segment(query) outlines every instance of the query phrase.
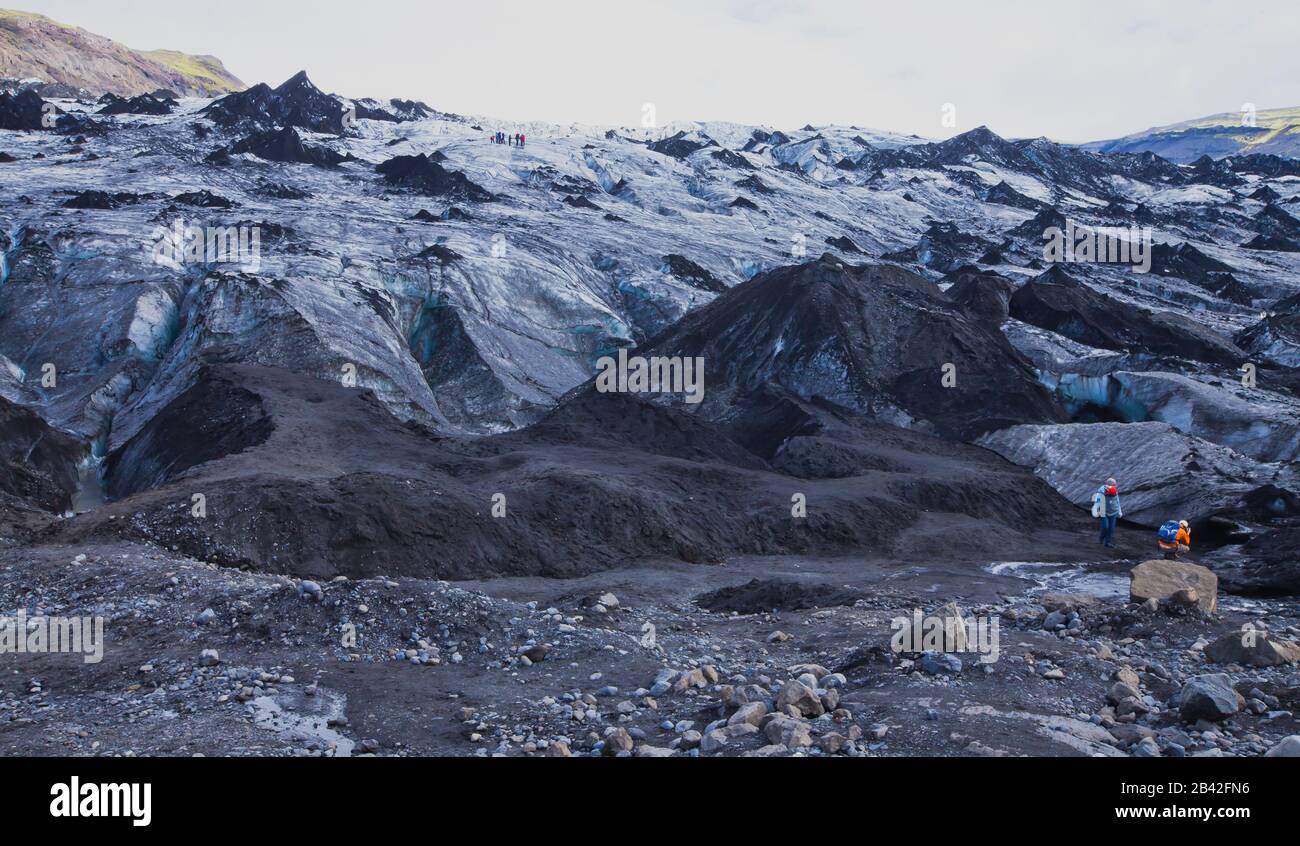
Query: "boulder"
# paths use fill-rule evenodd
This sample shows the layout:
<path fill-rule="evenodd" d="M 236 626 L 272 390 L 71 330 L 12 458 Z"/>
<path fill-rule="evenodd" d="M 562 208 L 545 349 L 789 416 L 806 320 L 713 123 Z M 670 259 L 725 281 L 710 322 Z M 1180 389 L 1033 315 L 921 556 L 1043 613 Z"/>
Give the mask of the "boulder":
<path fill-rule="evenodd" d="M 805 748 L 812 745 L 812 739 L 806 722 L 781 714 L 777 714 L 772 717 L 763 728 L 764 735 L 772 745 L 782 746 L 788 749 Z"/>
<path fill-rule="evenodd" d="M 1300 735 L 1292 735 L 1285 738 L 1267 752 L 1265 753 L 1265 757 L 1296 757 L 1300 758 Z"/>
<path fill-rule="evenodd" d="M 813 689 L 797 680 L 790 680 L 782 687 L 776 703 L 777 710 L 783 711 L 792 707 L 805 716 L 813 717 L 826 713 L 823 704 Z"/>
<path fill-rule="evenodd" d="M 1197 720 L 1220 721 L 1236 714 L 1244 704 L 1244 698 L 1233 689 L 1230 677 L 1224 673 L 1199 675 L 1189 679 L 1178 694 L 1177 703 L 1182 719 L 1188 722 L 1193 722 Z"/>
<path fill-rule="evenodd" d="M 715 729 L 708 732 L 702 736 L 700 744 L 700 749 L 703 754 L 713 754 L 720 751 L 727 743 L 729 739 L 729 735 L 721 729 Z"/>
<path fill-rule="evenodd" d="M 607 730 L 604 739 L 603 755 L 612 756 L 622 753 L 630 753 L 633 749 L 635 744 L 633 739 L 627 730 L 621 727 L 614 727 Z"/>
<path fill-rule="evenodd" d="M 1161 603 L 1170 602 L 1177 593 L 1190 588 L 1197 593 L 1197 605 L 1204 613 L 1214 613 L 1217 607 L 1217 576 L 1206 567 L 1183 562 L 1167 560 L 1150 560 L 1138 565 L 1130 573 L 1130 597 L 1132 602 L 1141 604 L 1153 598 Z"/>
<path fill-rule="evenodd" d="M 747 724 L 758 726 L 767 712 L 767 706 L 761 702 L 751 702 L 741 706 L 728 720 L 728 725 L 733 726 L 741 724 Z"/>
<path fill-rule="evenodd" d="M 693 668 L 682 672 L 671 686 L 671 691 L 677 695 L 692 687 L 697 688 L 704 688 L 707 684 L 703 672 L 697 668 Z"/>
<path fill-rule="evenodd" d="M 1235 664 L 1245 667 L 1267 667 L 1300 664 L 1300 647 L 1292 642 L 1273 638 L 1268 632 L 1245 629 L 1241 631 L 1227 633 L 1205 647 L 1204 653 L 1211 662 L 1219 664 Z"/>
<path fill-rule="evenodd" d="M 1140 700 L 1141 694 L 1135 687 L 1121 681 L 1117 681 L 1112 686 L 1108 692 L 1107 697 L 1108 701 L 1117 705 L 1127 699 L 1131 698 Z"/>
<path fill-rule="evenodd" d="M 919 668 L 924 672 L 930 675 L 946 674 L 955 675 L 962 673 L 963 665 L 961 659 L 950 653 L 927 651 L 922 656 L 918 663 Z"/>

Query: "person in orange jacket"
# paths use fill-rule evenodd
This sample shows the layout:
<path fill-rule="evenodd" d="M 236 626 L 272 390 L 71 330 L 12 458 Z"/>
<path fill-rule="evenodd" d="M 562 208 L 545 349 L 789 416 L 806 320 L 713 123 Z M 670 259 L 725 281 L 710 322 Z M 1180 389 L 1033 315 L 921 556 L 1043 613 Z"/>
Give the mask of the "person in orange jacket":
<path fill-rule="evenodd" d="M 1178 528 L 1172 540 L 1167 540 L 1163 533 L 1157 536 L 1160 549 L 1165 553 L 1165 559 L 1176 559 L 1180 553 L 1184 553 L 1190 551 L 1190 527 L 1188 521 L 1183 520 L 1178 523 Z"/>

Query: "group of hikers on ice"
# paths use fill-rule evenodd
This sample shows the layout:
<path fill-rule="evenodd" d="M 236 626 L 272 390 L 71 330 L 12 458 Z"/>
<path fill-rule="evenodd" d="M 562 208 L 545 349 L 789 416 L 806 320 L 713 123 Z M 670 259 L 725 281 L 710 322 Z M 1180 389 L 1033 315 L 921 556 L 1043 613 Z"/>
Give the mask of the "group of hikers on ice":
<path fill-rule="evenodd" d="M 526 141 L 526 135 L 518 133 L 509 134 L 504 132 L 498 131 L 489 136 L 489 140 L 495 143 L 521 147 L 525 145 Z"/>
<path fill-rule="evenodd" d="M 1117 484 L 1115 478 L 1108 478 L 1092 497 L 1092 515 L 1100 521 L 1099 543 L 1110 549 L 1114 546 L 1114 536 L 1118 521 L 1123 515 Z M 1191 542 L 1189 522 L 1185 520 L 1171 521 L 1163 523 L 1157 532 L 1158 546 L 1166 559 L 1176 559 L 1180 553 L 1189 552 Z"/>

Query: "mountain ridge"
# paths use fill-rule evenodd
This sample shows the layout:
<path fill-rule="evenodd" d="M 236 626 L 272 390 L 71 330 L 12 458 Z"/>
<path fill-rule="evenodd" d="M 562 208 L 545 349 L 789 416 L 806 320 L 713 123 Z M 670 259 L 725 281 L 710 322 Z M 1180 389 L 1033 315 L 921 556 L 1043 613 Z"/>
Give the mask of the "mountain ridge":
<path fill-rule="evenodd" d="M 22 80 L 39 79 L 44 83 L 69 89 L 74 94 L 81 89 L 95 96 L 107 93 L 130 96 L 166 89 L 183 96 L 211 97 L 244 89 L 245 84 L 227 70 L 219 58 L 208 55 L 194 56 L 172 50 L 135 50 L 106 37 L 29 12 L 0 9 L 0 77 Z"/>
<path fill-rule="evenodd" d="M 1245 124 L 1242 112 L 1226 112 L 1155 127 L 1114 139 L 1089 142 L 1079 146 L 1091 151 L 1106 153 L 1132 153 L 1151 152 L 1181 164 L 1190 163 L 1206 155 L 1216 159 L 1252 153 L 1271 154 L 1293 158 L 1300 157 L 1300 107 L 1256 110 L 1253 125 Z"/>

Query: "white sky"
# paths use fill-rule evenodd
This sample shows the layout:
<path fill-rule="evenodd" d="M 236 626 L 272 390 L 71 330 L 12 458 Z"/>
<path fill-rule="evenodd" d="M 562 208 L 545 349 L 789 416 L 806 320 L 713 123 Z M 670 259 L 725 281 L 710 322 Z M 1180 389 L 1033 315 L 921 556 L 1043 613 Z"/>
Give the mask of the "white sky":
<path fill-rule="evenodd" d="M 350 96 L 410 97 L 447 111 L 522 120 L 639 125 L 643 103 L 655 103 L 659 125 L 678 119 L 727 120 L 789 128 L 828 122 L 942 138 L 984 124 L 1008 138 L 1045 135 L 1061 141 L 1096 140 L 1254 104 L 1261 109 L 1300 105 L 1300 4 L 1292 0 L 1092 0 L 1072 4 L 1055 0 L 648 0 L 365 0 L 224 0 L 210 4 L 171 0 L 2 0 L 142 49 L 165 48 L 216 55 L 243 81 L 278 83 L 303 68 L 322 89 Z M 957 127 L 941 126 L 944 103 L 956 105 Z"/>

